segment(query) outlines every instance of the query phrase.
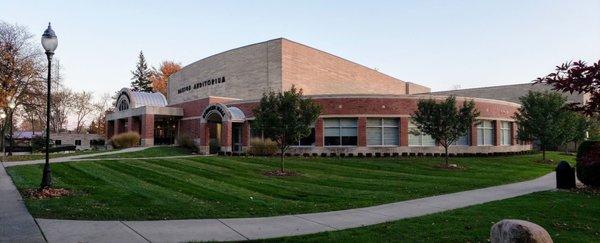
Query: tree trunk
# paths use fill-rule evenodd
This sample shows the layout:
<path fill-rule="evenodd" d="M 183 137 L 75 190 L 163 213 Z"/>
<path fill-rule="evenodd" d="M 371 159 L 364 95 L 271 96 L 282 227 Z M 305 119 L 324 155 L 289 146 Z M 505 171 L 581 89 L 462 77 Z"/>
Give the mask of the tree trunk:
<path fill-rule="evenodd" d="M 284 159 L 285 153 L 284 155 L 285 150 L 282 149 L 280 155 L 280 169 L 283 174 L 284 171 Z"/>
<path fill-rule="evenodd" d="M 544 163 L 546 160 L 546 151 L 545 146 L 542 146 L 543 160 Z"/>
<path fill-rule="evenodd" d="M 447 168 L 449 164 L 448 163 L 448 156 L 449 158 L 448 153 L 448 146 L 443 147 L 445 148 L 445 163 Z"/>

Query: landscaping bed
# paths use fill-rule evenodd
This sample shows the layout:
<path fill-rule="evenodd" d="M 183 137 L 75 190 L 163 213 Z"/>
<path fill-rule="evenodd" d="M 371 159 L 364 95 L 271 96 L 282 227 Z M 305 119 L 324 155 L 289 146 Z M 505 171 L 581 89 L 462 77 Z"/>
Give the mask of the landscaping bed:
<path fill-rule="evenodd" d="M 279 158 L 245 157 L 192 157 L 172 159 L 114 160 L 60 163 L 52 165 L 55 186 L 73 191 L 71 196 L 43 199 L 25 198 L 26 205 L 34 217 L 47 218 L 103 220 L 142 220 L 268 216 L 337 210 L 369 206 L 485 187 L 533 179 L 553 171 L 554 165 L 536 163 L 539 154 L 512 156 L 453 158 L 451 162 L 461 166 L 462 170 L 449 170 L 436 168 L 442 158 L 307 158 L 291 157 L 286 159 L 286 168 L 298 174 L 294 176 L 268 176 L 263 173 L 279 169 Z M 42 165 L 28 165 L 6 168 L 21 192 L 39 186 Z M 556 161 L 563 160 L 574 161 L 573 157 L 550 153 L 549 157 Z"/>

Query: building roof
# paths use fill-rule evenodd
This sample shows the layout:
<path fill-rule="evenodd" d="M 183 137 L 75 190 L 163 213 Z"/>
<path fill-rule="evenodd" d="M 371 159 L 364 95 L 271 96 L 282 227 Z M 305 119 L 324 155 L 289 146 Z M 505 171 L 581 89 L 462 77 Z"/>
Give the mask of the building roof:
<path fill-rule="evenodd" d="M 123 88 L 120 95 L 119 100 L 124 93 L 129 100 L 129 108 L 136 108 L 145 106 L 162 107 L 167 106 L 167 99 L 162 93 L 158 92 L 144 92 L 134 91 L 128 88 Z"/>

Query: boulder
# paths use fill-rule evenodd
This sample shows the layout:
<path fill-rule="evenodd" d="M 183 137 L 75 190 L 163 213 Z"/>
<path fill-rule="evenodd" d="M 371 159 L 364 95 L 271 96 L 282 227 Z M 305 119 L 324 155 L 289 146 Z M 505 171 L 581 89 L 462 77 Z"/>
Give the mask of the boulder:
<path fill-rule="evenodd" d="M 505 219 L 493 225 L 491 229 L 490 238 L 491 243 L 515 243 L 528 242 L 545 243 L 549 243 L 553 242 L 549 234 L 545 229 L 538 225 L 528 221 L 512 219 Z"/>

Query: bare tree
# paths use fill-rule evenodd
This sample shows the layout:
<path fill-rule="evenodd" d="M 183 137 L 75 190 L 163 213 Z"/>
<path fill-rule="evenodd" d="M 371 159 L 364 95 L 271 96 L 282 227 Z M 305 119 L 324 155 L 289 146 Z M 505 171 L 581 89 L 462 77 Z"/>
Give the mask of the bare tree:
<path fill-rule="evenodd" d="M 81 91 L 83 92 L 74 92 L 72 95 L 72 102 L 71 106 L 72 110 L 76 117 L 76 126 L 75 130 L 77 133 L 81 133 L 83 129 L 85 120 L 84 119 L 94 111 L 94 107 L 91 100 L 92 98 L 92 92 Z"/>

